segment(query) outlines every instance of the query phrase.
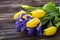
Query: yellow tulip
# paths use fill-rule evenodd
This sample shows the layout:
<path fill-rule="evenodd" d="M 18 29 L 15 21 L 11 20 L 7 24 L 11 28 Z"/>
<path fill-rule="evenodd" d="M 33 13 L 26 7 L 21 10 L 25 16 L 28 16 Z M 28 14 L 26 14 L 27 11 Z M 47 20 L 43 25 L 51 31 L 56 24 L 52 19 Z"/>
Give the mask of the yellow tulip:
<path fill-rule="evenodd" d="M 35 10 L 30 13 L 32 13 L 32 17 L 37 18 L 43 18 L 41 17 L 45 16 L 45 11 L 43 10 Z"/>
<path fill-rule="evenodd" d="M 43 31 L 43 35 L 48 35 L 46 36 L 54 35 L 56 33 L 57 29 L 57 27 L 53 26 L 48 28 L 44 30 Z"/>
<path fill-rule="evenodd" d="M 29 28 L 33 28 L 37 26 L 38 23 L 39 25 L 40 21 L 38 18 L 35 18 L 31 20 L 26 23 L 26 26 Z"/>
<path fill-rule="evenodd" d="M 20 11 L 16 13 L 13 18 L 15 21 L 18 17 L 18 16 L 22 14 L 23 13 L 27 13 L 24 11 Z"/>

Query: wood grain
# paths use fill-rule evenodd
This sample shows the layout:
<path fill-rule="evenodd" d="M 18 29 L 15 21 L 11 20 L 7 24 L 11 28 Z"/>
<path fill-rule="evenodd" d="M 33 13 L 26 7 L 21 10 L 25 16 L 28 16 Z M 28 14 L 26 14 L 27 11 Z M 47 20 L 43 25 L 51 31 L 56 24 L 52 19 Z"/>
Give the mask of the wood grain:
<path fill-rule="evenodd" d="M 6 1 L 2 0 L 4 1 L 0 1 L 0 40 L 60 40 L 60 30 L 59 32 L 60 28 L 58 30 L 56 34 L 56 35 L 50 37 L 42 36 L 36 37 L 38 36 L 33 36 L 31 37 L 26 34 L 28 33 L 23 32 L 25 33 L 17 32 L 16 33 L 15 26 L 15 21 L 13 19 L 13 15 L 17 12 L 22 9 L 22 7 L 21 9 L 18 5 L 17 7 L 17 3 L 14 1 Z M 44 3 L 44 2 L 43 1 L 43 3 Z M 57 1 L 57 3 L 58 3 L 58 2 Z"/>

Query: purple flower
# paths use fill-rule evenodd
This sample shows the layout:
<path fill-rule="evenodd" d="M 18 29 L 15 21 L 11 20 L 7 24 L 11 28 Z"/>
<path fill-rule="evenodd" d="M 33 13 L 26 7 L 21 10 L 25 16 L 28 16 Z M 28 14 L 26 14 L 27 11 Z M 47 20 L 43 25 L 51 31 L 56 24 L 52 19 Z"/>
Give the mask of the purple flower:
<path fill-rule="evenodd" d="M 27 19 L 30 20 L 33 18 L 31 16 L 27 16 Z"/>
<path fill-rule="evenodd" d="M 37 30 L 36 35 L 38 36 L 42 35 L 41 24 L 41 22 L 36 28 L 36 32 Z"/>
<path fill-rule="evenodd" d="M 24 32 L 26 30 L 26 26 L 21 26 L 21 32 Z"/>
<path fill-rule="evenodd" d="M 23 32 L 26 30 L 26 27 L 23 23 L 19 22 L 18 25 L 17 23 L 15 28 L 19 33 L 20 31 Z"/>
<path fill-rule="evenodd" d="M 34 36 L 35 34 L 35 28 L 30 28 L 28 31 L 28 35 L 30 36 Z"/>
<path fill-rule="evenodd" d="M 27 14 L 22 13 L 21 17 Z"/>
<path fill-rule="evenodd" d="M 19 25 L 19 26 L 22 25 L 22 21 L 18 22 L 20 21 L 16 21 L 16 25 L 20 24 Z"/>
<path fill-rule="evenodd" d="M 21 20 L 21 16 L 20 16 L 16 19 L 17 22 L 20 18 Z"/>
<path fill-rule="evenodd" d="M 26 26 L 26 24 L 28 20 L 24 20 L 23 19 L 22 24 Z"/>
<path fill-rule="evenodd" d="M 23 32 L 27 30 L 26 25 L 27 21 L 31 20 L 32 18 L 32 17 L 27 15 L 26 18 L 27 16 L 27 20 L 26 20 L 21 17 L 27 14 L 23 14 L 19 16 L 16 20 L 16 25 L 15 29 L 19 32 Z M 38 36 L 42 35 L 41 24 L 42 23 L 39 23 L 36 28 L 31 28 L 27 31 L 29 36 L 36 36 L 34 35 Z"/>
<path fill-rule="evenodd" d="M 16 23 L 16 25 L 20 23 L 18 21 L 14 22 Z"/>
<path fill-rule="evenodd" d="M 22 21 L 20 22 L 16 21 L 16 25 L 15 29 L 20 32 L 21 31 Z"/>
<path fill-rule="evenodd" d="M 36 28 L 30 28 L 28 31 L 28 35 L 31 36 L 35 36 L 33 35 L 40 36 L 41 35 L 42 36 L 41 24 L 38 24 Z"/>
<path fill-rule="evenodd" d="M 42 34 L 41 26 L 40 28 L 39 25 L 36 29 L 37 32 L 36 33 L 37 36 L 43 35 Z"/>
<path fill-rule="evenodd" d="M 18 24 L 17 24 L 15 28 L 16 30 L 16 31 L 20 32 L 22 30 L 20 28 L 22 27 Z"/>

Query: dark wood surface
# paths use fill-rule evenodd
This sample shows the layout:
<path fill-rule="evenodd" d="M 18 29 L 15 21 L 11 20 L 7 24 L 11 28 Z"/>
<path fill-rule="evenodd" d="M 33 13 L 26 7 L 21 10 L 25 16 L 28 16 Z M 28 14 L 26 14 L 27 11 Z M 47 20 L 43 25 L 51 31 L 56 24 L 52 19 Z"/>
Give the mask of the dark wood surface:
<path fill-rule="evenodd" d="M 50 2 L 54 2 L 57 6 L 58 5 L 60 4 L 60 0 L 0 0 L 1 1 L 16 1 L 16 3 L 25 4 L 35 6 L 41 6 L 46 3 Z"/>
<path fill-rule="evenodd" d="M 42 36 L 36 37 L 31 37 L 27 36 L 27 34 L 26 33 L 16 32 L 15 27 L 15 23 L 12 17 L 13 17 L 14 14 L 20 10 L 22 9 L 18 6 L 17 7 L 17 3 L 14 1 L 0 1 L 0 40 L 60 40 L 60 27 L 58 30 L 56 34 L 56 35 L 49 37 Z"/>

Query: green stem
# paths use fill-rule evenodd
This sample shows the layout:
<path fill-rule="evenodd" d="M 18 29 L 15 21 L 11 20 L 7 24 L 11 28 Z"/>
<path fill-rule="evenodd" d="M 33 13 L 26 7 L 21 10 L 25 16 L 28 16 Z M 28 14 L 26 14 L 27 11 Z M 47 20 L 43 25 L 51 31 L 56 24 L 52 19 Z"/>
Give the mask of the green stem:
<path fill-rule="evenodd" d="M 51 19 L 48 26 L 49 27 L 53 26 L 52 22 L 51 24 Z"/>

